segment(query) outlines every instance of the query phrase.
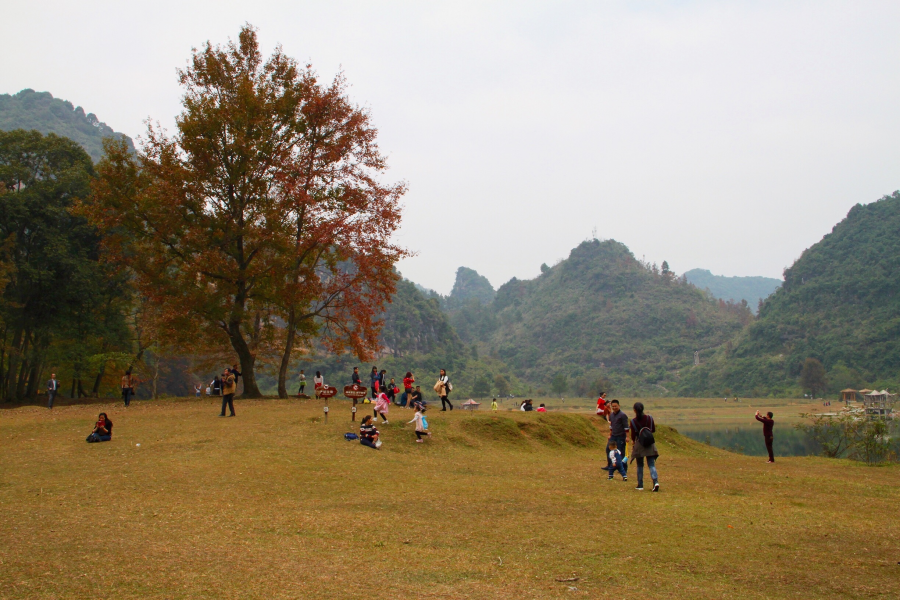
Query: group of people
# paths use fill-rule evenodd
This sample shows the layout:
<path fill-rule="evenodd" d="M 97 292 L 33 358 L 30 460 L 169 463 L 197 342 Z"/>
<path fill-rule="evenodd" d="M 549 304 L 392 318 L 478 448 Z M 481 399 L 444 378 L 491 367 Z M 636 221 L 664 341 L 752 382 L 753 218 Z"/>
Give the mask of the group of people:
<path fill-rule="evenodd" d="M 655 421 L 651 415 L 646 414 L 643 403 L 637 402 L 633 404 L 634 418 L 630 419 L 622 410 L 617 399 L 606 402 L 606 394 L 601 394 L 597 404 L 597 414 L 607 422 L 609 428 L 606 452 L 608 480 L 612 481 L 617 471 L 622 477 L 623 481 L 627 481 L 627 470 L 629 462 L 637 464 L 637 491 L 643 491 L 645 460 L 653 483 L 652 492 L 658 492 L 660 488 L 656 462 L 659 455 L 653 434 L 656 432 Z M 631 441 L 631 456 L 627 455 L 627 445 L 629 436 Z"/>

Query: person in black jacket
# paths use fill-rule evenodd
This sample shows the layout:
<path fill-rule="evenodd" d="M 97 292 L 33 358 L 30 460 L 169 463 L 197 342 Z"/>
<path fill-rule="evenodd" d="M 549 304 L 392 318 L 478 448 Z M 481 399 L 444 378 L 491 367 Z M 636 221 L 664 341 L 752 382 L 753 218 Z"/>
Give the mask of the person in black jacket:
<path fill-rule="evenodd" d="M 56 378 L 56 374 L 52 372 L 51 377 L 48 383 L 48 408 L 52 410 L 55 397 L 59 388 L 59 382 Z"/>
<path fill-rule="evenodd" d="M 98 420 L 92 432 L 88 437 L 86 441 L 89 443 L 111 441 L 111 432 L 113 425 L 111 420 L 109 420 L 106 413 L 100 413 Z"/>
<path fill-rule="evenodd" d="M 774 437 L 773 433 L 774 421 L 772 412 L 768 412 L 766 417 L 762 417 L 759 411 L 756 411 L 755 417 L 757 421 L 763 422 L 763 430 L 765 443 L 768 454 L 768 459 L 767 463 L 774 463 L 773 441 Z"/>
<path fill-rule="evenodd" d="M 351 384 L 362 385 L 361 379 L 359 373 L 359 369 L 358 367 L 354 367 L 351 379 Z"/>
<path fill-rule="evenodd" d="M 379 449 L 382 443 L 379 440 L 380 433 L 372 421 L 372 416 L 366 415 L 361 422 L 360 431 L 360 443 L 374 449 Z"/>

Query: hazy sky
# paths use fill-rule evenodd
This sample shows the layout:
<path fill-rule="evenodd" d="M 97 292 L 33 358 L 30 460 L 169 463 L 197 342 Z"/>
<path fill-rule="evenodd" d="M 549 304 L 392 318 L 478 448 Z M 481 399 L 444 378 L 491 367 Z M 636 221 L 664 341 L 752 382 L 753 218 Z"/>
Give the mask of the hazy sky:
<path fill-rule="evenodd" d="M 833 227 L 856 202 L 867 203 L 900 188 L 900 4 L 896 2 L 458 2 L 195 2 L 190 0 L 142 2 L 5 2 L 0 5 L 0 94 L 30 87 L 79 104 L 117 130 L 138 138 L 148 117 L 172 129 L 181 94 L 175 72 L 204 41 L 225 42 L 247 21 L 257 27 L 267 54 L 279 42 L 290 56 L 313 65 L 326 80 L 343 68 L 355 101 L 371 109 L 382 149 L 390 158 L 389 178 L 410 183 L 400 241 L 418 254 L 399 266 L 405 277 L 447 294 L 458 266 L 468 266 L 487 276 L 496 288 L 509 279 L 536 277 L 541 263 L 553 264 L 590 235 L 624 241 L 638 258 L 670 264 L 677 273 L 701 266 L 717 274 L 781 276 L 782 270 Z"/>

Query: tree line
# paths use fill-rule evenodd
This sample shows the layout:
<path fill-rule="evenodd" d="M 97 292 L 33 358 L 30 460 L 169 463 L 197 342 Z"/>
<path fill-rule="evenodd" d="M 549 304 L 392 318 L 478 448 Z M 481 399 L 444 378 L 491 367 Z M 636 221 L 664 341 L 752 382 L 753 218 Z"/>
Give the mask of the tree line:
<path fill-rule="evenodd" d="M 320 351 L 367 358 L 377 349 L 383 308 L 394 292 L 398 278 L 394 266 L 408 252 L 390 240 L 399 225 L 405 183 L 382 183 L 386 165 L 369 112 L 350 102 L 342 75 L 323 85 L 310 65 L 302 67 L 278 48 L 267 60 L 261 54 L 255 29 L 245 25 L 236 41 L 195 50 L 188 66 L 177 73 L 185 93 L 173 136 L 152 125 L 136 152 L 120 139 L 104 139 L 104 155 L 96 166 L 80 146 L 65 138 L 20 130 L 0 134 L 0 279 L 3 289 L 0 312 L 2 397 L 15 400 L 34 395 L 50 369 L 70 375 L 73 394 L 97 395 L 112 371 L 141 363 L 147 356 L 192 356 L 206 362 L 239 360 L 246 397 L 260 397 L 256 374 L 261 363 L 277 368 L 279 396 L 287 396 L 288 367 L 295 356 Z"/>

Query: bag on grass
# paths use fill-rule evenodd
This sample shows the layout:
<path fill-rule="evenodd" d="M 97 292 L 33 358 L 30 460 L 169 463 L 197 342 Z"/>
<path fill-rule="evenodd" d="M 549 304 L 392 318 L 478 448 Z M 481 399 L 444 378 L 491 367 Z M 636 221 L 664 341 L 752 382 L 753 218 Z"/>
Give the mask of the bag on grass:
<path fill-rule="evenodd" d="M 98 437 L 97 434 L 93 433 L 88 436 L 87 435 L 86 441 L 89 443 L 93 443 L 98 441 Z"/>
<path fill-rule="evenodd" d="M 359 438 L 358 434 L 348 432 L 344 434 L 345 439 L 348 441 L 358 440 Z"/>

